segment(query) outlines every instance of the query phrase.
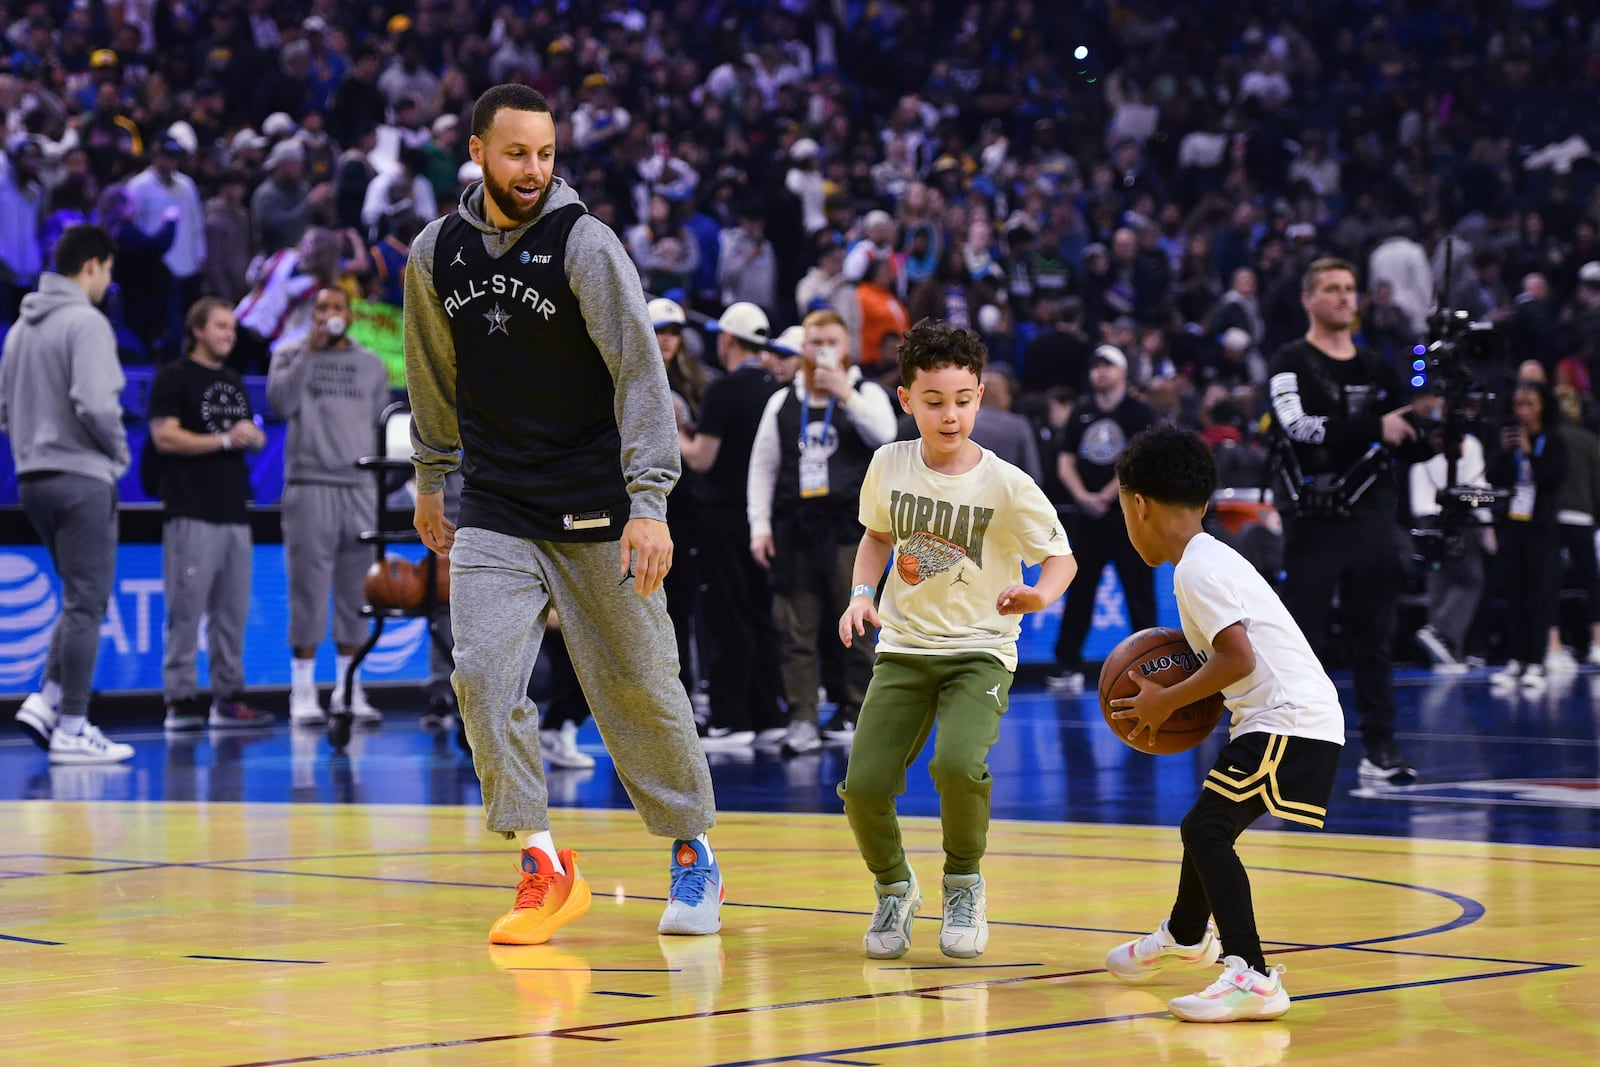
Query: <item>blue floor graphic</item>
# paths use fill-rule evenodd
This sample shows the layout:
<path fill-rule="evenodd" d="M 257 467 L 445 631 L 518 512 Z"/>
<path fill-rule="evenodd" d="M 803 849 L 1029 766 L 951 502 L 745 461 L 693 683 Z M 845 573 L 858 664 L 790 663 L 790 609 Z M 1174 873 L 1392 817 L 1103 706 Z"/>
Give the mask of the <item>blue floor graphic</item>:
<path fill-rule="evenodd" d="M 1420 774 L 1416 784 L 1399 789 L 1364 789 L 1355 774 L 1361 747 L 1354 718 L 1326 828 L 1333 832 L 1600 848 L 1600 672 L 1556 676 L 1548 690 L 1536 695 L 1492 692 L 1484 672 L 1451 679 L 1404 671 L 1397 679 L 1399 743 Z M 159 727 L 111 726 L 106 733 L 136 746 L 131 763 L 109 767 L 56 767 L 18 731 L 0 737 L 0 799 L 478 805 L 482 798 L 471 762 L 449 733 L 428 733 L 417 724 L 418 708 L 394 708 L 380 729 L 358 730 L 345 754 L 333 753 L 321 730 L 280 726 L 253 733 L 163 734 Z M 1225 738 L 1221 729 L 1194 752 L 1157 758 L 1133 751 L 1110 734 L 1092 695 L 1066 698 L 1019 681 L 991 759 L 993 817 L 1005 819 L 1175 826 L 1192 802 L 1202 776 Z M 844 776 L 849 749 L 831 746 L 796 758 L 756 749 L 709 755 L 721 810 L 840 813 L 835 787 Z M 579 745 L 599 761 L 593 770 L 547 772 L 552 807 L 625 808 L 630 804 L 591 721 L 580 730 Z M 908 815 L 937 815 L 939 801 L 926 771 L 931 745 L 910 772 L 900 811 Z M 1338 679 L 1347 710 L 1352 704 L 1347 679 Z"/>

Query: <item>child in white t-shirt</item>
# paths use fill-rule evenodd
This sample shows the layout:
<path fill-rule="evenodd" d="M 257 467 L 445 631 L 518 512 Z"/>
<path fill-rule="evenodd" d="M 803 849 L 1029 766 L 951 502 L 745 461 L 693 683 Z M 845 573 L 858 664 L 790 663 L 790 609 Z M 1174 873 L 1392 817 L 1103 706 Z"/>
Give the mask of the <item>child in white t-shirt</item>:
<path fill-rule="evenodd" d="M 1167 689 L 1130 670 L 1138 695 L 1113 701 L 1113 717 L 1133 721 L 1131 740 L 1154 734 L 1176 709 L 1220 690 L 1231 713 L 1230 733 L 1181 828 L 1184 850 L 1177 895 L 1170 915 L 1156 932 L 1121 945 L 1107 954 L 1107 969 L 1126 982 L 1140 982 L 1173 965 L 1212 965 L 1225 954 L 1223 976 L 1202 992 L 1169 1001 L 1171 1013 L 1186 1021 L 1213 1022 L 1277 1018 L 1290 1009 L 1278 967 L 1267 969 L 1255 922 L 1248 875 L 1233 846 L 1240 833 L 1264 814 L 1318 828 L 1322 827 L 1344 739 L 1344 718 L 1334 687 L 1303 634 L 1275 592 L 1243 556 L 1203 531 L 1201 521 L 1216 484 L 1216 462 L 1195 434 L 1162 425 L 1136 434 L 1116 463 L 1122 506 L 1131 542 L 1148 565 L 1175 562 L 1174 585 L 1182 629 L 1191 648 L 1205 658 L 1201 669 Z"/>

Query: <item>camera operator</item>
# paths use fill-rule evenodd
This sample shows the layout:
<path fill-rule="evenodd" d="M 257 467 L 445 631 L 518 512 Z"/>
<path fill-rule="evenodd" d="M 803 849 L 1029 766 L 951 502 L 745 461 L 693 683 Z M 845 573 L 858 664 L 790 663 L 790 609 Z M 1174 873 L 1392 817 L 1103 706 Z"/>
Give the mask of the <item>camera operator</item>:
<path fill-rule="evenodd" d="M 1281 450 L 1275 502 L 1284 516 L 1285 604 L 1315 645 L 1326 640 L 1329 609 L 1338 591 L 1365 752 L 1359 768 L 1362 778 L 1396 785 L 1414 781 L 1415 773 L 1396 748 L 1391 647 L 1408 548 L 1396 519 L 1397 487 L 1392 467 L 1393 451 L 1408 459 L 1425 457 L 1427 448 L 1408 419 L 1411 405 L 1400 403 L 1400 380 L 1370 349 L 1356 344 L 1351 333 L 1358 303 L 1355 267 L 1341 259 L 1313 260 L 1303 277 L 1301 300 L 1311 325 L 1304 338 L 1282 346 L 1270 367 L 1270 393 Z"/>
<path fill-rule="evenodd" d="M 1418 553 L 1433 563 L 1425 577 L 1429 606 L 1428 623 L 1416 632 L 1416 640 L 1432 660 L 1435 674 L 1463 674 L 1471 665 L 1465 661 L 1465 640 L 1476 615 L 1485 585 L 1484 555 L 1495 555 L 1497 544 L 1488 509 L 1461 510 L 1446 515 L 1439 493 L 1455 485 L 1488 488 L 1484 450 L 1479 438 L 1470 433 L 1459 433 L 1455 446 L 1458 450 L 1453 480 L 1449 467 L 1449 439 L 1445 397 L 1425 394 L 1413 400 L 1413 409 L 1422 424 L 1429 427 L 1428 437 L 1437 454 L 1409 468 L 1411 515 L 1419 528 Z"/>

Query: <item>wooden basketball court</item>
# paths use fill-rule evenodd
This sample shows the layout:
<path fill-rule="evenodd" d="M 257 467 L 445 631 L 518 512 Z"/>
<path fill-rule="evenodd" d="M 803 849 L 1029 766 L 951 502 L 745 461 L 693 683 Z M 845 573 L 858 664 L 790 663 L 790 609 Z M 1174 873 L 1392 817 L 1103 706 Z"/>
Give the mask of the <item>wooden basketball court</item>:
<path fill-rule="evenodd" d="M 987 954 L 974 962 L 948 960 L 937 952 L 939 836 L 933 819 L 907 819 L 907 842 L 927 897 L 910 956 L 890 963 L 865 960 L 860 942 L 872 904 L 871 889 L 841 815 L 724 814 L 713 838 L 729 884 L 723 934 L 710 938 L 661 938 L 654 932 L 666 889 L 666 851 L 628 811 L 555 811 L 557 842 L 578 850 L 595 897 L 591 913 L 540 948 L 491 949 L 485 932 L 511 901 L 515 853 L 483 832 L 477 806 L 0 801 L 0 1034 L 0 1061 L 15 1065 L 148 1064 L 259 1065 L 341 1061 L 376 1064 L 865 1065 L 1127 1063 L 1255 1065 L 1379 1063 L 1512 1064 L 1600 1062 L 1600 941 L 1591 934 L 1600 855 L 1585 849 L 1253 830 L 1242 838 L 1270 963 L 1283 963 L 1294 1009 L 1279 1022 L 1207 1026 L 1180 1023 L 1163 1013 L 1165 999 L 1204 987 L 1212 969 L 1125 988 L 1102 970 L 1104 951 L 1164 917 L 1178 876 L 1175 828 L 997 821 L 985 865 L 992 935 Z"/>

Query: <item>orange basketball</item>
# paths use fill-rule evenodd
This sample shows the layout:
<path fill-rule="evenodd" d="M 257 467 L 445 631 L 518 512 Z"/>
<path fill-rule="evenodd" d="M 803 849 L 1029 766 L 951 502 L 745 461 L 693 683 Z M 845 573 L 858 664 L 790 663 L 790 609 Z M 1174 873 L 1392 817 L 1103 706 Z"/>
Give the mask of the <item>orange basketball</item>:
<path fill-rule="evenodd" d="M 901 578 L 909 585 L 915 586 L 923 580 L 921 565 L 916 557 L 903 553 L 896 555 L 896 568 Z"/>
<path fill-rule="evenodd" d="M 379 608 L 413 609 L 422 604 L 425 588 L 425 575 L 410 561 L 400 556 L 389 555 L 381 563 L 375 562 L 368 570 L 364 584 L 364 591 L 368 603 Z"/>
<path fill-rule="evenodd" d="M 1198 745 L 1212 732 L 1226 710 L 1221 692 L 1212 694 L 1174 711 L 1158 732 L 1153 745 L 1148 744 L 1148 735 L 1142 734 L 1137 741 L 1129 740 L 1133 721 L 1112 719 L 1112 700 L 1136 696 L 1139 687 L 1126 675 L 1130 669 L 1137 669 L 1144 676 L 1167 687 L 1176 684 L 1199 669 L 1204 662 L 1191 648 L 1180 629 L 1154 627 L 1132 634 L 1117 645 L 1103 662 L 1098 685 L 1099 699 L 1106 722 L 1123 741 L 1139 751 L 1151 754 L 1172 754 L 1186 751 Z"/>

